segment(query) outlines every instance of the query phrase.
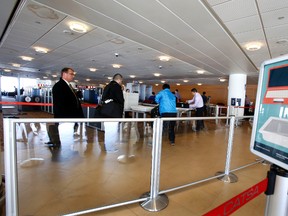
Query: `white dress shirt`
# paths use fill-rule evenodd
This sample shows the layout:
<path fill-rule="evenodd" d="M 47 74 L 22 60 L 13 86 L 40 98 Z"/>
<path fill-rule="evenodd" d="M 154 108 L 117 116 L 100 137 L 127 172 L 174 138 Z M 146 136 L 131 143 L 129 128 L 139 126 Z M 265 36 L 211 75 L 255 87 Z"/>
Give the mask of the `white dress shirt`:
<path fill-rule="evenodd" d="M 201 95 L 197 92 L 196 92 L 192 100 L 188 100 L 189 107 L 192 108 L 200 108 L 204 106 L 203 100 Z"/>

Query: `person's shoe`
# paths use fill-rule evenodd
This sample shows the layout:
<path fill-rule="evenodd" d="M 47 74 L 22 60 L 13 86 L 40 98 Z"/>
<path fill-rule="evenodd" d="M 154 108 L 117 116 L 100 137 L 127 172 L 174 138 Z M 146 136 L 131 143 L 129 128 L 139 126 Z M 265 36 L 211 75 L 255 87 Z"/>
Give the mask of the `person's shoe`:
<path fill-rule="evenodd" d="M 175 142 L 173 141 L 170 142 L 171 146 L 175 146 Z"/>

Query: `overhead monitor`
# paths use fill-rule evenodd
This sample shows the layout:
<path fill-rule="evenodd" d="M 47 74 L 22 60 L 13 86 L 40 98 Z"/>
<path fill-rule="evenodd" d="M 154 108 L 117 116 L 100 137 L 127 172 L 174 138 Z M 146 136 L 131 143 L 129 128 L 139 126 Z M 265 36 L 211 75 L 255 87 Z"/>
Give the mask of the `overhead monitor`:
<path fill-rule="evenodd" d="M 252 134 L 250 148 L 253 153 L 285 169 L 288 169 L 288 54 L 271 60 L 265 61 L 261 66 L 259 77 L 256 102 L 256 107 L 254 117 Z"/>

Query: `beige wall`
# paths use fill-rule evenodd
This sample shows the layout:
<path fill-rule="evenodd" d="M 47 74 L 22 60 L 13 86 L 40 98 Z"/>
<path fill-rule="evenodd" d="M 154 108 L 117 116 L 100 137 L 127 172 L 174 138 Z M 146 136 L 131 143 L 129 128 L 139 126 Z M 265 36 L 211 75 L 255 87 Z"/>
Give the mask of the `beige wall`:
<path fill-rule="evenodd" d="M 170 85 L 170 89 L 171 91 L 175 91 L 175 89 L 178 89 L 181 96 L 183 102 L 184 102 L 189 99 L 192 99 L 191 89 L 195 87 L 200 94 L 204 91 L 206 91 L 206 96 L 211 96 L 211 101 L 209 101 L 213 104 L 222 103 L 227 106 L 228 90 L 227 85 L 223 86 L 217 85 L 208 85 L 196 86 L 184 85 L 178 86 L 174 85 Z M 255 103 L 256 96 L 257 90 L 257 85 L 247 85 L 246 90 L 246 94 L 250 100 L 250 101 Z M 153 91 L 157 94 L 161 89 L 162 91 L 162 85 L 158 85 L 160 86 L 153 86 Z"/>

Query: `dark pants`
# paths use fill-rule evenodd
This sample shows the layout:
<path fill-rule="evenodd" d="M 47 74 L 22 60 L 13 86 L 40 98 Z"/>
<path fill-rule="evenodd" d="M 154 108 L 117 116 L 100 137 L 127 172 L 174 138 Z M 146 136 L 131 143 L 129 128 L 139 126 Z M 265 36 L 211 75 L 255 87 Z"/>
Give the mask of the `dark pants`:
<path fill-rule="evenodd" d="M 175 141 L 175 130 L 174 130 L 176 123 L 176 121 L 164 121 L 164 128 L 168 128 L 169 140 L 172 143 L 176 142 Z M 162 112 L 161 117 L 177 117 L 177 113 L 163 113 Z"/>
<path fill-rule="evenodd" d="M 197 131 L 203 129 L 204 127 L 204 121 L 202 120 L 196 120 L 196 129 Z M 196 117 L 203 117 L 204 107 L 200 107 L 202 108 L 196 108 Z"/>

